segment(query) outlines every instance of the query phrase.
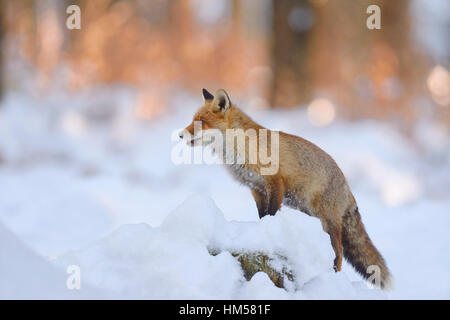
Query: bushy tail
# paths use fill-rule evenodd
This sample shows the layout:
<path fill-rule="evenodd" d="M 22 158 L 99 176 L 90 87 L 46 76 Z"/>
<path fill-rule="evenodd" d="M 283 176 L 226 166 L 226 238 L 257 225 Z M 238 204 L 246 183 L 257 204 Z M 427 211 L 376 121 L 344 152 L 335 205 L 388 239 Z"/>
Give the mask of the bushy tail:
<path fill-rule="evenodd" d="M 353 212 L 349 212 L 344 215 L 343 220 L 343 231 L 342 235 L 343 251 L 344 256 L 356 270 L 359 273 L 366 279 L 377 274 L 377 270 L 379 270 L 380 279 L 379 283 L 382 289 L 388 289 L 391 284 L 391 276 L 389 271 L 383 258 L 371 241 L 363 225 L 358 208 Z"/>

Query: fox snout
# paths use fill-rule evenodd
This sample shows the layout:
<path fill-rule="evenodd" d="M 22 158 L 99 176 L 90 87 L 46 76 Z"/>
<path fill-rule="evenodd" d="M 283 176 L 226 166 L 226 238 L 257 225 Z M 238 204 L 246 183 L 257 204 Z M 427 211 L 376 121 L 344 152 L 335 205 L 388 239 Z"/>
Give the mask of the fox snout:
<path fill-rule="evenodd" d="M 180 139 L 188 141 L 191 140 L 193 140 L 193 136 L 190 132 L 185 129 L 181 130 L 183 131 L 180 131 L 178 135 Z"/>
<path fill-rule="evenodd" d="M 185 140 L 187 145 L 190 146 L 194 146 L 196 142 L 198 139 L 186 129 L 184 129 L 178 133 L 180 139 Z"/>

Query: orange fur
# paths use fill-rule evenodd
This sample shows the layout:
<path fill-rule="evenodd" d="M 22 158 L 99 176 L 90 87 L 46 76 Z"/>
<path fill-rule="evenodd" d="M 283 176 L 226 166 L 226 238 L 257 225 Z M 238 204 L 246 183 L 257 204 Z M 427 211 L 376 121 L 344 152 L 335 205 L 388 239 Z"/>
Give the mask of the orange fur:
<path fill-rule="evenodd" d="M 343 255 L 364 278 L 368 278 L 367 269 L 370 265 L 378 265 L 381 270 L 381 286 L 385 287 L 389 284 L 390 275 L 383 258 L 373 245 L 362 224 L 356 203 L 349 186 L 342 172 L 332 158 L 324 151 L 309 141 L 280 131 L 279 136 L 279 163 L 278 172 L 273 175 L 261 175 L 262 164 L 258 155 L 258 162 L 253 164 L 248 162 L 238 165 L 225 164 L 225 166 L 236 179 L 250 187 L 257 206 L 260 219 L 266 215 L 275 215 L 283 203 L 320 219 L 324 230 L 330 235 L 332 247 L 335 253 L 334 270 L 341 271 Z M 218 90 L 214 97 L 204 89 L 204 104 L 196 113 L 193 118 L 193 122 L 184 130 L 183 134 L 194 135 L 194 121 L 202 121 L 201 130 L 217 129 L 223 132 L 224 138 L 226 129 L 255 129 L 258 136 L 260 129 L 266 129 L 251 119 L 230 101 L 228 94 L 223 90 Z M 265 147 L 258 142 L 258 148 L 266 147 L 270 150 L 270 137 Z M 194 138 L 190 141 L 194 146 Z M 273 133 L 268 129 L 268 135 Z M 247 156 L 249 151 L 246 145 Z"/>

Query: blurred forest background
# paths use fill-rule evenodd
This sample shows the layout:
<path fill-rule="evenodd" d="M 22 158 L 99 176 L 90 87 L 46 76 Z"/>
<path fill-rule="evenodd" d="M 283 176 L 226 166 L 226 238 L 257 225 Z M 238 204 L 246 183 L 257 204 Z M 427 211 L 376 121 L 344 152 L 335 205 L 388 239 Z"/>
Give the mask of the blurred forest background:
<path fill-rule="evenodd" d="M 21 0 L 15 1 L 1 0 L 1 18 L 0 33 L 2 38 L 1 89 L 4 93 L 19 86 L 22 79 L 7 69 L 12 60 L 20 59 L 35 71 L 29 75 L 44 93 L 52 88 L 52 83 L 64 83 L 71 91 L 99 84 L 124 83 L 139 89 L 139 97 L 134 108 L 139 117 L 152 119 L 165 111 L 172 91 L 181 88 L 198 94 L 200 87 L 225 88 L 252 107 L 313 107 L 319 118 L 332 119 L 335 113 L 348 118 L 370 117 L 395 121 L 406 133 L 420 117 L 431 117 L 448 128 L 450 121 L 449 46 L 449 1 L 401 0 L 340 0 L 213 0 L 94 0 Z M 66 7 L 76 3 L 81 9 L 81 30 L 66 29 Z M 370 30 L 366 27 L 367 7 L 376 3 L 381 9 L 381 30 Z"/>
<path fill-rule="evenodd" d="M 239 185 L 219 166 L 179 164 L 175 160 L 178 151 L 192 152 L 176 135 L 190 122 L 202 101 L 200 88 L 228 90 L 233 101 L 261 125 L 298 135 L 318 145 L 336 160 L 357 199 L 368 233 L 386 260 L 395 278 L 394 292 L 388 294 L 395 299 L 450 299 L 450 169 L 450 0 L 38 0 L 0 0 L 0 298 L 24 298 L 72 297 L 66 287 L 66 272 L 60 268 L 62 282 L 51 268 L 66 261 L 61 255 L 79 252 L 88 258 L 83 266 L 83 294 L 88 286 L 124 298 L 285 298 L 287 294 L 265 296 L 275 289 L 268 278 L 264 287 L 260 277 L 246 295 L 232 268 L 222 275 L 224 256 L 201 258 L 207 251 L 204 246 L 185 248 L 188 233 L 199 237 L 212 227 L 210 211 L 194 216 L 172 213 L 194 195 L 200 195 L 203 203 L 213 202 L 227 221 L 259 222 L 256 206 L 249 189 Z M 361 279 L 350 266 L 344 267 L 346 278 L 331 271 L 331 260 L 322 266 L 332 273 L 322 273 L 315 263 L 333 251 L 330 245 L 316 248 L 314 238 L 303 245 L 316 259 L 294 256 L 316 275 L 289 298 L 364 298 L 352 293 Z M 244 233 L 255 244 L 271 235 L 294 245 L 305 234 L 326 235 L 320 230 L 276 224 L 259 238 L 252 238 L 254 223 L 248 223 Z M 381 8 L 381 30 L 367 29 L 368 7 L 375 4 Z M 68 30 L 68 5 L 78 5 L 81 11 L 81 29 Z M 160 242 L 151 240 L 165 225 L 179 226 Z M 295 210 L 283 206 L 281 215 L 266 218 L 282 219 Z M 299 214 L 299 225 L 310 218 Z M 220 270 L 208 261 L 217 259 Z M 241 287 L 237 293 L 228 288 Z"/>

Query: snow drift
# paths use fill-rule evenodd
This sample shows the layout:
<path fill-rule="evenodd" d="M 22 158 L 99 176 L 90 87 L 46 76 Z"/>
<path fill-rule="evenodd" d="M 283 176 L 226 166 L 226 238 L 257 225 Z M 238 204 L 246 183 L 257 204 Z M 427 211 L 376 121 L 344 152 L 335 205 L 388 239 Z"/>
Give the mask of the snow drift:
<path fill-rule="evenodd" d="M 83 249 L 61 255 L 56 262 L 61 266 L 80 265 L 83 281 L 114 297 L 157 299 L 249 299 L 261 298 L 270 299 L 348 298 L 352 299 L 383 298 L 384 293 L 376 289 L 370 289 L 362 282 L 352 283 L 343 273 L 335 273 L 332 269 L 333 255 L 328 235 L 322 231 L 319 221 L 294 211 L 266 217 L 257 222 L 227 222 L 210 197 L 193 195 L 176 210 L 168 216 L 160 227 L 153 228 L 144 223 L 123 225 L 106 237 Z M 256 274 L 247 283 L 239 262 L 230 252 L 261 252 L 273 258 L 274 269 L 287 263 L 295 276 L 293 281 L 285 279 L 286 289 L 277 288 L 266 274 L 261 272 Z M 287 262 L 279 260 L 279 256 L 287 257 Z M 211 255 L 210 250 L 221 252 L 216 255 Z"/>

